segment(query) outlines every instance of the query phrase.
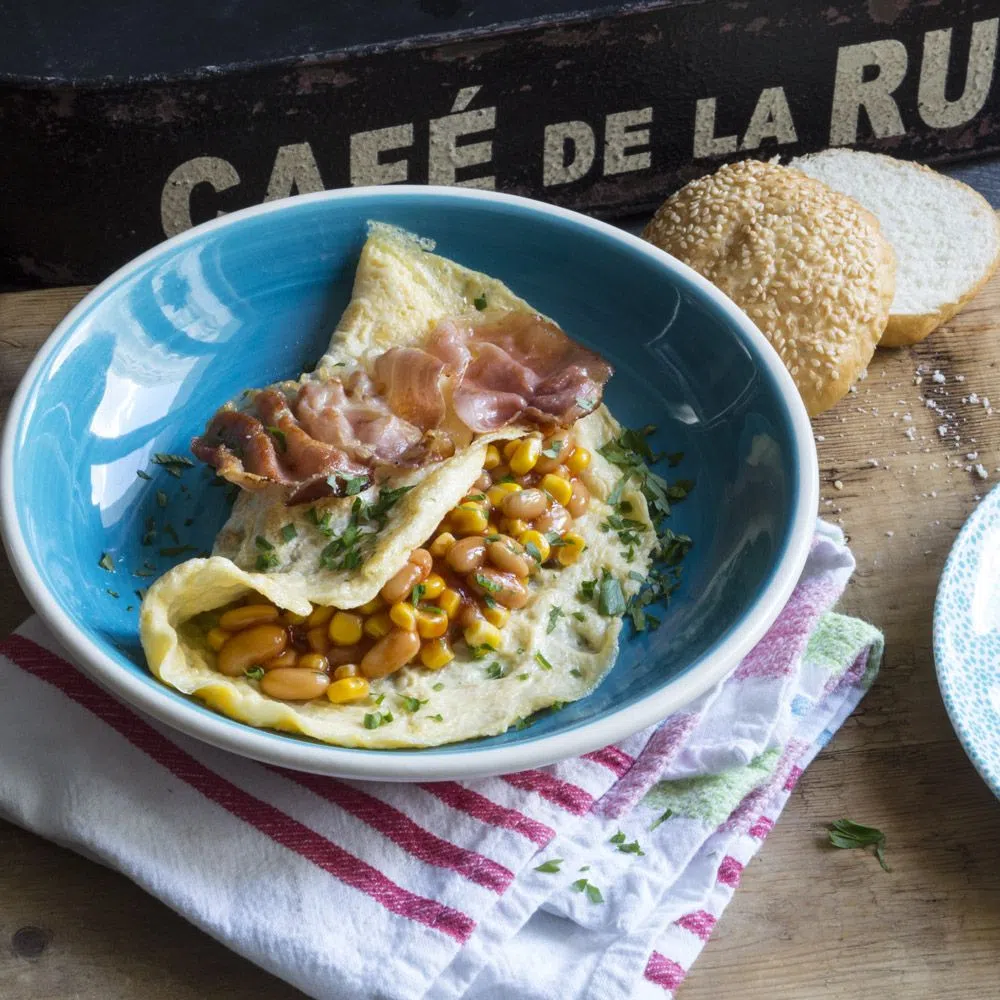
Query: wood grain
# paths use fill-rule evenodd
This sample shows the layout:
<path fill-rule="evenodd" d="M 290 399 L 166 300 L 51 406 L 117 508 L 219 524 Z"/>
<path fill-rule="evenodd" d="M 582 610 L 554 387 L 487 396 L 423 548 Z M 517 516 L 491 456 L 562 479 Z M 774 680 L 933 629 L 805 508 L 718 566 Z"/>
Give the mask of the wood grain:
<path fill-rule="evenodd" d="M 952 323 L 915 348 L 879 353 L 854 394 L 814 422 L 821 464 L 823 517 L 843 522 L 859 564 L 841 610 L 870 619 L 886 631 L 887 651 L 882 673 L 859 709 L 806 773 L 779 824 L 744 875 L 743 885 L 679 995 L 682 1000 L 855 1000 L 860 996 L 950 999 L 997 996 L 996 961 L 1000 940 L 1000 807 L 969 765 L 948 724 L 935 682 L 931 649 L 931 622 L 936 583 L 956 532 L 1000 471 L 1000 277 Z M 260 996 L 288 1000 L 300 994 L 223 948 L 120 876 L 12 826 L 0 823 L 0 936 L 13 943 L 0 953 L 0 996 L 14 1000 L 125 1000 L 242 1000 Z M 37 347 L 82 289 L 0 296 L 0 412 Z M 828 849 L 823 842 L 824 826 L 843 815 L 885 830 L 892 873 L 884 873 L 868 854 Z M 0 564 L 0 632 L 11 628 L 30 612 L 5 564 Z M 32 959 L 14 949 L 15 931 L 38 927 L 43 950 Z M 967 401 L 971 393 L 997 399 L 997 413 Z M 973 466 L 983 464 L 990 481 L 980 479 Z"/>

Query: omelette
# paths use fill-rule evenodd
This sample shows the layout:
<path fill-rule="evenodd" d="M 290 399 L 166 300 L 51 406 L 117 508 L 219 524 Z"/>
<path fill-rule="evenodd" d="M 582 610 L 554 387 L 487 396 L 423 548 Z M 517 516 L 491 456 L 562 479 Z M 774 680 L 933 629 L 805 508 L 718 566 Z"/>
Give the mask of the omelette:
<path fill-rule="evenodd" d="M 351 299 L 317 368 L 297 379 L 247 391 L 214 414 L 191 450 L 240 490 L 211 556 L 181 562 L 151 585 L 140 611 L 140 635 L 150 668 L 162 682 L 239 721 L 349 747 L 382 748 L 424 747 L 501 733 L 537 711 L 581 698 L 594 689 L 615 662 L 625 611 L 643 586 L 658 544 L 643 479 L 603 456 L 623 431 L 600 399 L 613 368 L 497 281 L 434 253 L 429 241 L 375 222 L 360 256 Z"/>

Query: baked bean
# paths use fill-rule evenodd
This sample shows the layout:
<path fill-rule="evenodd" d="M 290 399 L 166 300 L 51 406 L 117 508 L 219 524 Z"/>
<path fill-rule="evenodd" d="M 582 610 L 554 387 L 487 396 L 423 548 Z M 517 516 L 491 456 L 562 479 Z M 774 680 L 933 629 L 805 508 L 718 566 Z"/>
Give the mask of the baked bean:
<path fill-rule="evenodd" d="M 263 624 L 246 629 L 233 635 L 222 647 L 217 654 L 216 663 L 218 671 L 228 676 L 240 676 L 252 665 L 264 663 L 268 660 L 284 652 L 288 641 L 287 631 L 282 627 L 270 624 Z"/>
<path fill-rule="evenodd" d="M 534 528 L 544 534 L 551 531 L 561 534 L 570 523 L 570 515 L 568 510 L 560 504 L 552 502 L 546 511 L 534 520 Z"/>
<path fill-rule="evenodd" d="M 494 483 L 499 482 L 511 474 L 510 466 L 505 462 L 489 471 Z"/>
<path fill-rule="evenodd" d="M 353 677 L 358 675 L 358 666 L 354 663 L 347 663 L 337 666 L 333 673 L 334 680 L 339 680 L 348 677 Z"/>
<path fill-rule="evenodd" d="M 504 516 L 508 518 L 529 521 L 539 516 L 545 511 L 547 504 L 547 499 L 543 491 L 536 489 L 524 489 L 517 492 L 507 494 L 502 501 L 502 508 Z"/>
<path fill-rule="evenodd" d="M 410 554 L 408 562 L 418 566 L 422 572 L 420 582 L 431 572 L 433 563 L 433 558 L 431 554 L 427 549 L 421 548 L 417 548 Z"/>
<path fill-rule="evenodd" d="M 575 519 L 581 516 L 588 509 L 590 498 L 590 492 L 586 485 L 580 480 L 575 478 L 571 480 L 572 486 L 572 495 L 567 507 L 570 516 Z"/>
<path fill-rule="evenodd" d="M 462 606 L 457 619 L 459 625 L 464 629 L 483 619 L 483 617 L 479 609 L 476 605 L 470 603 Z"/>
<path fill-rule="evenodd" d="M 572 474 L 568 466 L 564 464 L 560 464 L 554 469 L 552 474 L 568 480 L 571 478 Z"/>
<path fill-rule="evenodd" d="M 286 650 L 277 656 L 260 664 L 265 670 L 295 667 L 298 661 L 298 654 L 294 648 L 286 648 Z"/>
<path fill-rule="evenodd" d="M 329 686 L 329 679 L 325 673 L 295 668 L 283 668 L 267 672 L 259 682 L 261 691 L 270 697 L 281 700 L 294 701 L 307 701 L 322 696 Z"/>
<path fill-rule="evenodd" d="M 473 488 L 473 493 L 484 493 L 492 486 L 493 482 L 490 473 L 484 470 L 479 476 L 475 482 Z"/>
<path fill-rule="evenodd" d="M 469 579 L 474 589 L 482 595 L 487 595 L 503 606 L 512 609 L 518 609 L 524 607 L 528 600 L 528 591 L 522 582 L 513 574 L 489 567 L 483 567 L 475 572 Z"/>
<path fill-rule="evenodd" d="M 360 643 L 348 646 L 332 646 L 326 651 L 325 655 L 328 662 L 331 666 L 336 667 L 348 663 L 357 663 L 362 654 L 363 648 L 363 644 Z"/>
<path fill-rule="evenodd" d="M 418 564 L 411 562 L 407 562 L 383 587 L 380 593 L 383 599 L 390 605 L 405 600 L 415 585 L 430 571 L 429 566 L 426 574 Z"/>
<path fill-rule="evenodd" d="M 527 578 L 530 574 L 531 566 L 520 545 L 512 539 L 502 536 L 497 540 L 487 544 L 487 553 L 490 560 L 499 570 L 511 573 L 520 578 Z"/>
<path fill-rule="evenodd" d="M 421 642 L 417 633 L 398 629 L 394 629 L 385 636 L 377 641 L 362 659 L 359 666 L 362 674 L 369 678 L 381 677 L 394 673 L 415 657 L 419 653 Z"/>
<path fill-rule="evenodd" d="M 568 456 L 572 449 L 572 445 L 568 437 L 564 432 L 547 439 L 543 443 L 542 453 L 534 467 L 534 471 L 544 474 L 553 472 Z M 549 457 L 554 453 L 554 457 Z"/>
<path fill-rule="evenodd" d="M 315 653 L 310 653 L 302 656 L 299 660 L 297 665 L 299 669 L 302 669 L 325 673 L 329 670 L 330 665 L 326 656 Z"/>
<path fill-rule="evenodd" d="M 325 654 L 330 646 L 330 643 L 327 626 L 323 625 L 308 629 L 306 637 L 309 650 L 316 653 Z"/>
<path fill-rule="evenodd" d="M 479 536 L 469 536 L 456 542 L 448 552 L 445 558 L 449 566 L 458 573 L 464 574 L 472 571 L 481 565 L 485 556 L 486 548 L 483 538 Z"/>
<path fill-rule="evenodd" d="M 229 631 L 236 631 L 256 625 L 277 621 L 280 613 L 278 608 L 270 604 L 253 604 L 231 609 L 220 616 L 219 627 Z"/>

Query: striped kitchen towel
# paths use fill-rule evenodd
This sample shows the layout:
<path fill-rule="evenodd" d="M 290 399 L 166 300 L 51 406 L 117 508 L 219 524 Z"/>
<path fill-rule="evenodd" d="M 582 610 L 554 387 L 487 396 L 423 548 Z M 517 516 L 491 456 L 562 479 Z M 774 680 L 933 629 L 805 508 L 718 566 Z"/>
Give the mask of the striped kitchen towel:
<path fill-rule="evenodd" d="M 37 619 L 0 644 L 0 738 L 5 766 L 0 773 L 0 815 L 118 870 L 226 945 L 316 998 L 667 998 L 683 979 L 807 764 L 855 707 L 877 672 L 882 638 L 872 627 L 831 612 L 855 565 L 839 531 L 820 523 L 804 575 L 775 625 L 725 682 L 664 723 L 613 746 L 546 768 L 464 783 L 366 784 L 286 771 L 233 756 L 152 723 L 111 698 L 71 666 Z"/>

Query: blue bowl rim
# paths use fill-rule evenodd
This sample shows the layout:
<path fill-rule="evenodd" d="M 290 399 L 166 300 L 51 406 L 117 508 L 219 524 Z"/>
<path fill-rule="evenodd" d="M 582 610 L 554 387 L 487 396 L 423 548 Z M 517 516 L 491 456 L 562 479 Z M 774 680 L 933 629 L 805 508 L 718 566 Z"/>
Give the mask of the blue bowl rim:
<path fill-rule="evenodd" d="M 95 683 L 146 715 L 209 744 L 263 762 L 295 770 L 366 780 L 410 781 L 455 780 L 513 772 L 543 766 L 615 743 L 660 721 L 697 698 L 723 678 L 769 629 L 792 593 L 807 558 L 813 535 L 819 494 L 818 463 L 810 420 L 789 372 L 764 335 L 730 299 L 690 267 L 638 237 L 609 224 L 557 206 L 514 195 L 461 187 L 398 185 L 324 191 L 242 209 L 194 227 L 159 244 L 124 265 L 88 293 L 55 328 L 33 359 L 12 399 L 0 448 L 0 531 L 16 577 L 34 608 L 73 660 Z M 212 232 L 263 216 L 282 213 L 309 203 L 360 201 L 370 199 L 486 203 L 508 206 L 516 214 L 548 216 L 595 233 L 653 260 L 724 313 L 740 337 L 748 341 L 779 392 L 793 436 L 795 480 L 790 533 L 763 589 L 733 628 L 682 674 L 635 703 L 559 733 L 525 739 L 506 745 L 437 753 L 432 749 L 384 752 L 317 744 L 250 726 L 172 698 L 153 676 L 134 676 L 94 644 L 49 593 L 33 563 L 16 514 L 14 472 L 15 440 L 42 369 L 79 321 L 113 288 L 155 259 Z"/>
<path fill-rule="evenodd" d="M 946 638 L 949 628 L 944 622 L 945 617 L 943 609 L 945 592 L 954 585 L 953 577 L 970 535 L 977 529 L 981 521 L 990 515 L 1000 504 L 1000 486 L 995 486 L 969 515 L 954 540 L 938 581 L 933 611 L 932 644 L 936 679 L 949 721 L 964 751 L 978 773 L 997 799 L 1000 799 L 1000 770 L 996 770 L 980 755 L 976 742 L 951 693 L 952 682 L 948 675 L 952 667 L 952 658 L 949 653 Z"/>

